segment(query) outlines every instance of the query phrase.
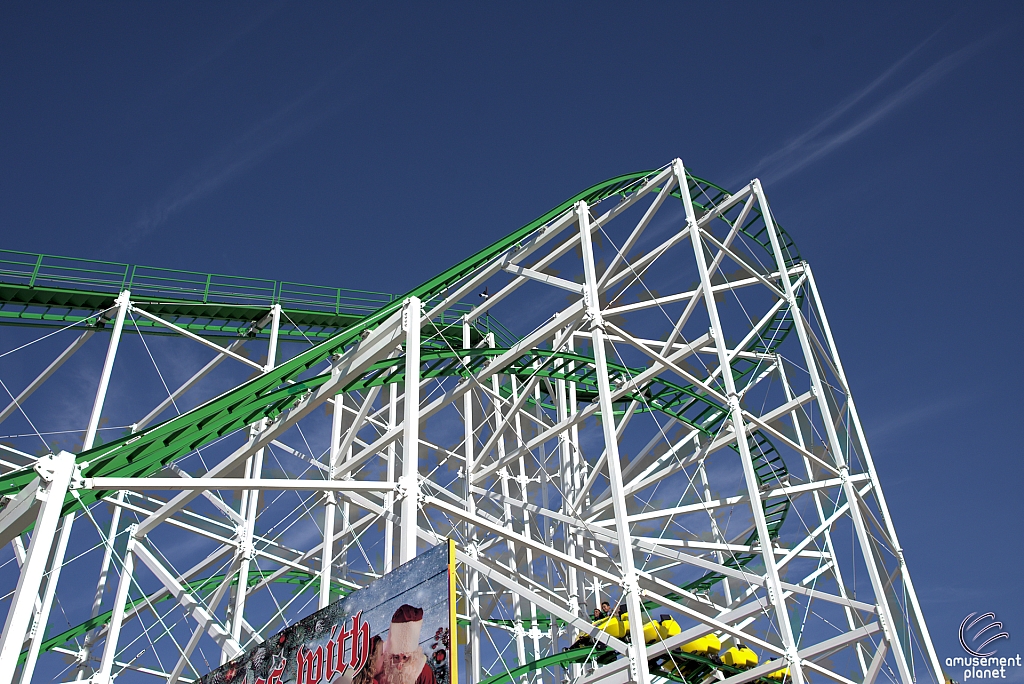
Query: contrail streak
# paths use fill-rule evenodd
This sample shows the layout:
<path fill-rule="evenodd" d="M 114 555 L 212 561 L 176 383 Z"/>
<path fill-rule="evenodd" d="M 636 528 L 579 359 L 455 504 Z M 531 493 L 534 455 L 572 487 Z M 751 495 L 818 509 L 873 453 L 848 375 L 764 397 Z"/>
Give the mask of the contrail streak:
<path fill-rule="evenodd" d="M 879 76 L 865 87 L 853 95 L 849 97 L 819 122 L 781 148 L 761 159 L 750 172 L 752 178 L 763 169 L 797 151 L 823 131 L 831 124 L 883 84 L 909 60 L 931 41 L 942 30 L 939 29 L 894 63 Z"/>
<path fill-rule="evenodd" d="M 799 171 L 862 134 L 894 112 L 898 108 L 936 85 L 942 78 L 967 61 L 976 53 L 1006 33 L 1004 29 L 972 43 L 940 59 L 909 82 L 874 105 L 861 118 L 835 134 L 824 134 L 827 129 L 886 82 L 936 36 L 938 30 L 893 64 L 866 86 L 848 98 L 821 120 L 782 147 L 759 160 L 746 178 L 752 178 L 762 172 L 774 183 Z"/>
<path fill-rule="evenodd" d="M 122 231 L 122 246 L 136 243 L 164 224 L 176 213 L 212 193 L 233 179 L 251 168 L 280 147 L 306 133 L 320 123 L 350 106 L 357 99 L 351 94 L 335 103 L 317 108 L 309 114 L 298 114 L 316 97 L 326 90 L 335 81 L 335 76 L 365 51 L 368 45 L 368 40 L 349 57 L 338 64 L 314 86 L 229 143 L 219 152 L 212 156 L 174 183 L 132 224 Z"/>

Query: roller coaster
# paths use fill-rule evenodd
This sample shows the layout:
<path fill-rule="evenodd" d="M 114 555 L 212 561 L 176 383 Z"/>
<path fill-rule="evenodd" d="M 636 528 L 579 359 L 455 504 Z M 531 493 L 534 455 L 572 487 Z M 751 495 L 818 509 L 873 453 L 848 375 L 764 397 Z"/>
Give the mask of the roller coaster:
<path fill-rule="evenodd" d="M 0 252 L 0 377 L 8 403 L 0 415 L 0 585 L 7 616 L 0 646 L 0 681 L 191 681 L 301 617 L 380 576 L 444 538 L 456 540 L 459 567 L 457 651 L 465 684 L 520 682 L 732 684 L 794 682 L 944 682 L 810 266 L 775 220 L 759 180 L 732 193 L 694 175 L 677 159 L 662 168 L 620 176 L 593 186 L 403 295 L 14 252 Z M 615 615 L 593 615 L 604 601 Z"/>

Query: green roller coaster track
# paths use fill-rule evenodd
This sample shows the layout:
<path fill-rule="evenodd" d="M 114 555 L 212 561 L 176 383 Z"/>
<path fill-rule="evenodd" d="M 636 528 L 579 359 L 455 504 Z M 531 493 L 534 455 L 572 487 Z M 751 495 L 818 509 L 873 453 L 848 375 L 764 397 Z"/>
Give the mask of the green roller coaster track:
<path fill-rule="evenodd" d="M 590 647 L 579 647 L 570 649 L 532 661 L 482 680 L 479 684 L 508 684 L 531 672 L 548 667 L 566 667 L 570 665 L 592 661 L 602 664 L 614 660 L 614 652 L 607 650 L 596 650 Z M 671 660 L 677 667 L 670 669 L 654 666 L 652 673 L 680 684 L 691 684 L 702 681 L 715 670 L 720 671 L 726 675 L 739 674 L 740 669 L 700 655 L 677 650 L 671 653 Z M 772 680 L 762 677 L 755 680 L 767 684 L 772 684 Z M 685 676 L 680 674 L 680 670 L 685 670 Z"/>
<path fill-rule="evenodd" d="M 86 477 L 146 477 L 209 442 L 264 418 L 273 419 L 307 392 L 328 381 L 324 375 L 303 379 L 303 375 L 349 346 L 401 308 L 408 296 L 430 301 L 582 200 L 592 204 L 616 195 L 625 196 L 660 172 L 654 170 L 618 176 L 581 192 L 521 228 L 399 297 L 381 293 L 161 269 L 0 250 L 0 323 L 64 325 L 96 318 L 96 312 L 111 308 L 118 292 L 130 288 L 133 301 L 189 330 L 206 335 L 253 335 L 253 324 L 274 304 L 281 304 L 293 325 L 287 334 L 327 339 L 275 368 L 183 414 L 135 435 L 126 436 L 76 455 Z M 727 410 L 701 390 L 654 378 L 626 395 L 615 407 L 618 411 L 635 401 L 639 411 L 658 411 L 713 436 L 727 416 Z M 523 352 L 503 373 L 526 379 L 536 376 L 572 381 L 579 387 L 579 401 L 589 401 L 596 393 L 594 358 L 580 354 L 533 349 Z M 474 374 L 487 360 L 507 352 L 516 338 L 489 317 L 483 321 L 482 332 L 493 332 L 500 346 L 488 349 L 460 350 L 431 348 L 428 340 L 421 356 L 423 378 Z M 780 481 L 786 474 L 785 464 L 767 437 L 758 430 L 749 436 L 757 478 L 762 485 Z M 482 684 L 502 684 L 535 669 L 586 661 L 594 652 L 584 647 L 542 658 L 485 680 Z M 338 393 L 404 381 L 402 357 L 379 361 Z M 791 331 L 784 308 L 755 335 L 747 351 L 771 353 Z M 697 212 L 705 212 L 730 195 L 724 188 L 688 174 L 688 198 Z M 767 227 L 756 205 L 738 231 L 764 249 L 775 264 Z M 109 612 L 43 641 L 40 651 L 49 651 L 107 623 Z M 763 502 L 771 536 L 776 537 L 789 511 L 788 499 L 780 497 Z M 14 496 L 36 477 L 31 470 L 0 475 L 0 495 Z M 96 501 L 105 492 L 83 490 L 65 500 L 65 514 Z M 801 260 L 792 239 L 777 225 L 786 268 Z M 738 356 L 730 366 L 736 381 L 750 378 L 758 363 Z M 725 576 L 712 572 L 684 587 L 687 591 L 706 592 Z M 724 564 L 735 569 L 748 565 L 758 554 L 733 554 Z M 314 577 L 292 571 L 276 581 L 302 584 L 317 581 Z M 730 670 L 728 666 L 688 654 L 679 655 L 707 668 Z M 609 363 L 609 371 L 624 379 L 643 371 Z M 219 581 L 219 576 L 194 581 L 190 586 L 199 591 Z M 672 672 L 658 672 L 663 676 L 687 683 Z M 140 332 L 160 332 L 148 322 Z M 670 195 L 683 200 L 678 187 Z M 757 542 L 753 532 L 744 545 Z"/>
<path fill-rule="evenodd" d="M 256 324 L 273 305 L 281 305 L 285 319 L 279 335 L 286 339 L 321 340 L 337 334 L 387 304 L 397 301 L 395 294 L 169 269 L 0 249 L 0 324 L 60 327 L 72 324 L 89 324 L 100 328 L 106 323 L 103 314 L 114 307 L 117 294 L 129 289 L 133 301 L 145 310 L 191 332 L 208 337 L 254 337 L 262 334 Z M 485 315 L 479 323 L 481 332 L 491 332 L 504 343 L 514 342 L 514 336 L 492 317 Z M 142 317 L 126 328 L 126 333 L 173 334 L 169 329 Z M 442 323 L 450 323 L 471 307 L 459 304 Z"/>

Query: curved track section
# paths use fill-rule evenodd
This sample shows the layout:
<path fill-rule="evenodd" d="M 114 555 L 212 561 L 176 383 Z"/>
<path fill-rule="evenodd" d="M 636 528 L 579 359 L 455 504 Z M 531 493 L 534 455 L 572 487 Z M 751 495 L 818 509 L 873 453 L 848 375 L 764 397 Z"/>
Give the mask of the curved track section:
<path fill-rule="evenodd" d="M 777 674 L 783 658 L 796 684 L 821 676 L 840 682 L 928 678 L 935 661 L 811 274 L 790 237 L 774 221 L 758 181 L 732 193 L 688 173 L 678 161 L 659 169 L 621 176 L 593 186 L 400 297 L 381 296 L 379 307 L 364 315 L 340 308 L 341 290 L 314 306 L 310 286 L 273 283 L 266 301 L 217 302 L 205 310 L 215 277 L 194 278 L 203 295 L 145 292 L 151 273 L 125 266 L 118 296 L 67 281 L 35 283 L 56 273 L 42 256 L 13 267 L 24 281 L 3 285 L 1 315 L 17 300 L 45 309 L 52 325 L 102 321 L 109 337 L 100 389 L 80 402 L 92 407 L 86 432 L 66 488 L 54 465 L 73 457 L 36 457 L 18 441 L 0 466 L 0 530 L 12 544 L 0 581 L 9 581 L 23 680 L 124 676 L 186 681 L 235 656 L 287 624 L 406 561 L 425 545 L 455 538 L 460 562 L 458 652 L 466 684 L 649 682 L 653 677 L 698 684 L 712 676 L 739 684 Z M 591 611 L 605 600 L 637 617 L 637 626 L 670 614 L 683 631 L 644 645 L 604 633 L 590 622 Z M 685 643 L 714 632 L 728 648 L 746 644 L 763 664 L 741 667 L 680 650 Z M 71 412 L 47 412 L 44 389 L 16 407 L 36 433 L 67 434 Z M 127 427 L 122 435 L 100 444 L 101 416 Z M 58 368 L 99 328 L 93 326 L 57 357 Z M 53 555 L 45 573 L 21 582 L 40 561 Z M 582 634 L 595 646 L 572 648 Z"/>
<path fill-rule="evenodd" d="M 495 258 L 529 237 L 536 231 L 581 201 L 594 204 L 613 196 L 630 193 L 656 177 L 657 170 L 620 176 L 598 184 L 574 196 L 521 228 L 377 310 L 342 332 L 269 372 L 189 412 L 143 432 L 79 454 L 77 461 L 89 463 L 85 476 L 144 476 L 215 439 L 264 417 L 269 418 L 274 410 L 265 400 L 276 391 L 289 392 L 289 385 L 335 355 L 341 353 L 365 332 L 372 329 L 401 309 L 402 301 L 412 296 L 427 301 L 438 296 Z M 705 180 L 688 175 L 688 195 L 696 210 L 703 211 L 730 195 L 725 190 Z M 759 210 L 755 208 L 739 230 L 763 248 L 769 249 L 768 231 Z M 17 491 L 35 476 L 33 472 L 0 476 L 0 495 L 9 495 Z M 787 264 L 795 263 L 800 258 L 794 242 L 780 229 Z M 681 197 L 679 190 L 672 190 L 672 196 Z M 69 508 L 78 504 L 69 499 Z"/>

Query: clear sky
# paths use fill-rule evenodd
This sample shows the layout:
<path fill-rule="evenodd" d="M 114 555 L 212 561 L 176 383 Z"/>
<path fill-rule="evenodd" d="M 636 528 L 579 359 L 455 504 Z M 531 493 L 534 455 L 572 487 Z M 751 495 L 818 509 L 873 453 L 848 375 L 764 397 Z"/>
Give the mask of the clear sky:
<path fill-rule="evenodd" d="M 0 247 L 177 268 L 396 292 L 405 291 L 597 181 L 682 158 L 693 172 L 731 189 L 760 176 L 778 217 L 814 268 L 939 656 L 962 655 L 955 632 L 966 613 L 994 610 L 1012 635 L 1005 654 L 1024 651 L 1024 602 L 1018 580 L 1024 555 L 1021 370 L 1022 303 L 1021 170 L 1024 112 L 1024 5 L 1020 3 L 622 3 L 444 4 L 206 3 L 3 4 L 0 11 Z"/>

